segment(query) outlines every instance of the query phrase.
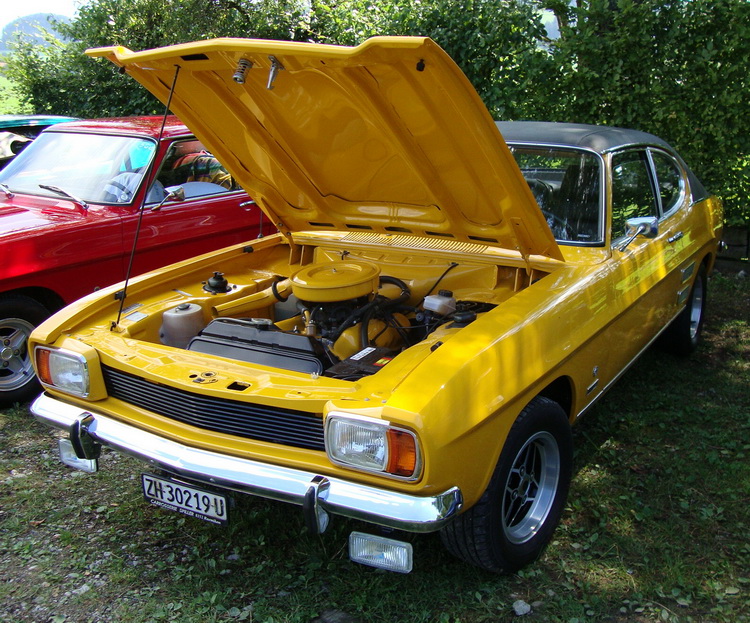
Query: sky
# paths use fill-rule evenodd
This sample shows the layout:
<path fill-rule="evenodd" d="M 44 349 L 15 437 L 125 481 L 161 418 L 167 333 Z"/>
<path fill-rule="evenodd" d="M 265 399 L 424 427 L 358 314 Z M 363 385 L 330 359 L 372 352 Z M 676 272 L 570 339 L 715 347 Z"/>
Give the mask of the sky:
<path fill-rule="evenodd" d="M 39 13 L 46 13 L 64 15 L 69 17 L 73 17 L 79 5 L 83 3 L 82 0 L 23 0 L 14 2 L 3 2 L 3 8 L 0 12 L 0 30 L 8 23 L 19 17 Z"/>

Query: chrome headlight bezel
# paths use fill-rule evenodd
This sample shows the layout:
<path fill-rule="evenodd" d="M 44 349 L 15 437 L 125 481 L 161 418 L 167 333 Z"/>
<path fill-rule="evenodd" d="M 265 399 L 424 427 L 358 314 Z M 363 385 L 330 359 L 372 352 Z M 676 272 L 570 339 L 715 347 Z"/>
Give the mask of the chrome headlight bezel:
<path fill-rule="evenodd" d="M 412 431 L 402 427 L 394 426 L 388 421 L 343 412 L 331 411 L 326 418 L 324 439 L 327 456 L 332 463 L 346 468 L 404 481 L 415 481 L 421 477 L 422 467 L 422 453 L 417 435 Z M 402 463 L 399 454 L 404 452 L 405 447 L 408 463 L 414 467 L 409 474 L 399 473 L 398 466 Z M 356 445 L 362 446 L 361 450 L 356 449 Z"/>
<path fill-rule="evenodd" d="M 91 390 L 91 378 L 88 360 L 83 354 L 68 350 L 44 346 L 36 346 L 34 354 L 35 368 L 39 379 L 42 385 L 80 398 L 88 398 Z"/>

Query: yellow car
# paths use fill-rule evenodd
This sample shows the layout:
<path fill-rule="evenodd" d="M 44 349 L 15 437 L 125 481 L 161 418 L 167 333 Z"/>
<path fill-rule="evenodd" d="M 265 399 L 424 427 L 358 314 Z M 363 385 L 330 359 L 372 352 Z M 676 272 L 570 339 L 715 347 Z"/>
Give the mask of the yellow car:
<path fill-rule="evenodd" d="M 411 544 L 379 533 L 378 526 L 413 532 L 440 531 L 450 552 L 489 571 L 511 571 L 536 560 L 560 520 L 571 476 L 571 427 L 656 338 L 676 352 L 691 352 L 700 337 L 709 274 L 721 235 L 722 209 L 668 144 L 647 133 L 617 128 L 529 122 L 496 124 L 461 71 L 431 39 L 382 37 L 353 48 L 300 43 L 221 39 L 135 53 L 120 47 L 91 50 L 90 55 L 110 59 L 166 103 L 217 156 L 279 230 L 256 240 L 176 264 L 91 295 L 63 310 L 35 330 L 30 342 L 44 392 L 31 407 L 37 418 L 70 434 L 59 446 L 64 462 L 93 472 L 102 445 L 138 457 L 149 466 L 142 478 L 144 496 L 153 504 L 216 523 L 229 521 L 228 497 L 247 493 L 299 505 L 312 532 L 324 532 L 333 514 L 373 523 L 373 534 L 353 532 L 348 546 L 352 560 L 404 573 L 412 568 Z"/>

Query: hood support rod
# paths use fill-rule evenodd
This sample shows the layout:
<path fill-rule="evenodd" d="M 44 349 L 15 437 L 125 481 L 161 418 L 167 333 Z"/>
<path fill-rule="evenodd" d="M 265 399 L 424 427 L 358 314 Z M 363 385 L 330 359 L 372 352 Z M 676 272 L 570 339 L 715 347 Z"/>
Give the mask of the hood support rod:
<path fill-rule="evenodd" d="M 175 65 L 175 72 L 165 107 L 154 154 L 146 173 L 145 178 L 146 182 L 145 191 L 142 196 L 133 244 L 131 250 L 129 261 L 123 288 L 115 294 L 115 298 L 120 302 L 116 321 L 113 321 L 110 327 L 110 331 L 114 331 L 119 325 L 124 307 L 128 285 L 132 270 L 140 232 L 141 230 L 144 211 L 150 185 L 155 174 L 155 164 L 160 149 L 165 127 L 180 68 L 180 65 Z"/>

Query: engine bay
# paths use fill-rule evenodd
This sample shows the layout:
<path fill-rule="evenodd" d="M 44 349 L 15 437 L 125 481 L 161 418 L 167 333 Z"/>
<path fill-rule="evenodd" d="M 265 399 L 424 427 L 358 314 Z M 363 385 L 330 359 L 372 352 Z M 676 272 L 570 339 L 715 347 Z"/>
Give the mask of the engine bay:
<path fill-rule="evenodd" d="M 491 256 L 495 251 L 478 244 L 474 255 L 452 253 L 437 247 L 416 250 L 312 245 L 290 247 L 282 240 L 270 237 L 245 247 L 237 247 L 199 259 L 186 272 L 182 266 L 145 283 L 145 288 L 129 295 L 122 323 L 111 323 L 123 337 L 205 355 L 318 377 L 352 381 L 378 373 L 402 352 L 426 341 L 440 342 L 476 321 L 549 273 L 544 270 Z"/>
<path fill-rule="evenodd" d="M 161 343 L 228 359 L 351 381 L 375 373 L 386 365 L 400 352 L 419 342 L 441 325 L 450 323 L 458 327 L 470 324 L 478 315 L 496 307 L 491 303 L 457 300 L 450 289 L 424 295 L 418 305 L 411 304 L 412 291 L 405 281 L 396 277 L 381 274 L 377 264 L 361 261 L 340 261 L 321 264 L 311 264 L 299 270 L 288 279 L 280 277 L 269 287 L 274 298 L 273 319 L 264 317 L 214 317 L 204 327 L 202 308 L 196 304 L 183 303 L 163 313 L 160 335 Z M 216 294 L 226 293 L 232 288 L 221 273 L 217 271 L 204 283 L 204 290 Z"/>

